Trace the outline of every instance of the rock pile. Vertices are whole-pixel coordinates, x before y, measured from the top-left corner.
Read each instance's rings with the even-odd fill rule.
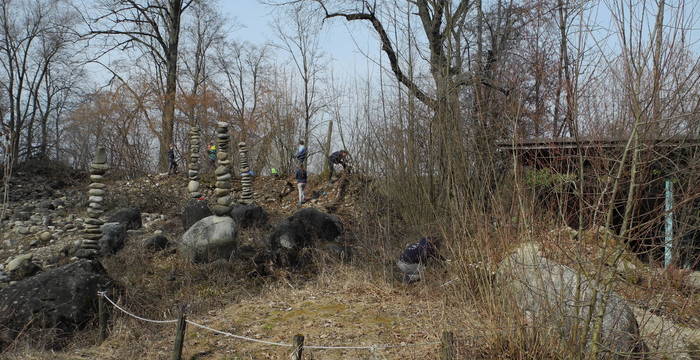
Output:
[[[244,204],[249,204],[253,203],[253,199],[252,180],[248,159],[248,151],[247,146],[245,142],[241,142],[238,144],[239,150],[239,155],[241,178],[242,191],[240,196],[241,200],[240,202]]]
[[[226,216],[231,210],[231,204],[232,200],[231,193],[231,183],[230,162],[228,150],[229,139],[228,128],[228,124],[224,122],[219,122],[216,129],[217,145],[218,150],[217,155],[217,167],[215,171],[216,179],[216,188],[214,194],[216,201],[210,208],[215,215],[220,216]]]
[[[190,180],[188,186],[189,195],[193,198],[200,198],[202,195],[199,189],[200,185],[199,180],[199,159],[200,155],[199,152],[201,141],[201,131],[199,127],[193,127],[189,132],[190,154],[190,158],[188,175]]]
[[[104,212],[104,208],[103,204],[106,193],[106,186],[104,183],[104,175],[108,169],[106,152],[105,148],[99,146],[93,162],[90,166],[90,176],[91,184],[89,185],[88,198],[89,203],[87,211],[88,218],[85,221],[85,226],[83,238],[81,243],[80,250],[76,255],[83,258],[88,258],[96,256],[100,249],[98,242],[102,236],[101,226],[104,224],[100,217]]]

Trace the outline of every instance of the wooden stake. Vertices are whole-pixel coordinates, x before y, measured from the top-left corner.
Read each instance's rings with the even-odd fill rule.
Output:
[[[99,345],[107,338],[107,320],[106,307],[104,301],[104,295],[100,294],[98,297],[98,310],[99,332]]]
[[[186,318],[184,312],[184,307],[181,307],[179,313],[178,317],[176,337],[175,342],[172,360],[182,360],[182,351],[184,343],[184,339],[186,328]]]
[[[454,351],[454,334],[450,331],[444,331],[442,335],[442,345],[441,360],[455,360]]]
[[[294,349],[294,351],[292,355],[292,360],[302,360],[302,356],[304,340],[304,336],[302,335],[295,335],[293,339]]]

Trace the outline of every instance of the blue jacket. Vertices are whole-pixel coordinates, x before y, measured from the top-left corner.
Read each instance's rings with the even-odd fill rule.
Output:
[[[305,160],[307,156],[307,149],[305,146],[301,146],[295,156],[300,162],[306,161]]]
[[[403,253],[401,254],[400,259],[402,261],[409,264],[416,264],[418,263],[425,264],[429,258],[438,258],[440,257],[437,252],[437,248],[425,238],[422,238],[419,242],[407,246]]]

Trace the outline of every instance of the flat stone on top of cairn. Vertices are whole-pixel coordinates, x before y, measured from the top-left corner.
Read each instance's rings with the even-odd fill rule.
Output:
[[[250,172],[250,168],[248,160],[248,151],[247,146],[245,142],[241,142],[238,144],[239,150],[239,157],[241,177],[242,192],[240,197],[243,204],[251,204],[253,201],[252,178]]]
[[[99,252],[99,246],[98,241],[102,236],[101,226],[104,224],[100,217],[104,212],[104,206],[103,204],[106,193],[106,186],[103,182],[105,173],[109,170],[105,147],[99,146],[92,164],[90,164],[90,175],[91,183],[88,190],[89,202],[83,237],[79,250],[76,255],[82,258],[91,258],[96,256]]]
[[[231,205],[232,201],[231,192],[231,176],[229,167],[230,163],[228,152],[229,135],[228,132],[228,124],[224,122],[218,122],[216,131],[217,151],[217,167],[215,171],[216,181],[215,198],[216,202],[210,206],[211,211],[217,216],[225,216],[229,214],[232,208]]]
[[[199,127],[195,126],[189,132],[190,158],[188,176],[190,180],[188,184],[188,191],[191,198],[199,198],[203,195],[199,190],[200,186],[199,179],[200,179],[199,172],[199,160],[200,154],[199,154],[201,142],[201,131]]]

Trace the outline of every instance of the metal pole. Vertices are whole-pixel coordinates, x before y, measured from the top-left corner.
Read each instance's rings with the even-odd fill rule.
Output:
[[[665,234],[664,247],[664,266],[667,267],[672,264],[672,256],[673,234],[673,215],[672,211],[673,205],[673,185],[672,180],[667,178],[665,181],[665,229],[664,236]]]

